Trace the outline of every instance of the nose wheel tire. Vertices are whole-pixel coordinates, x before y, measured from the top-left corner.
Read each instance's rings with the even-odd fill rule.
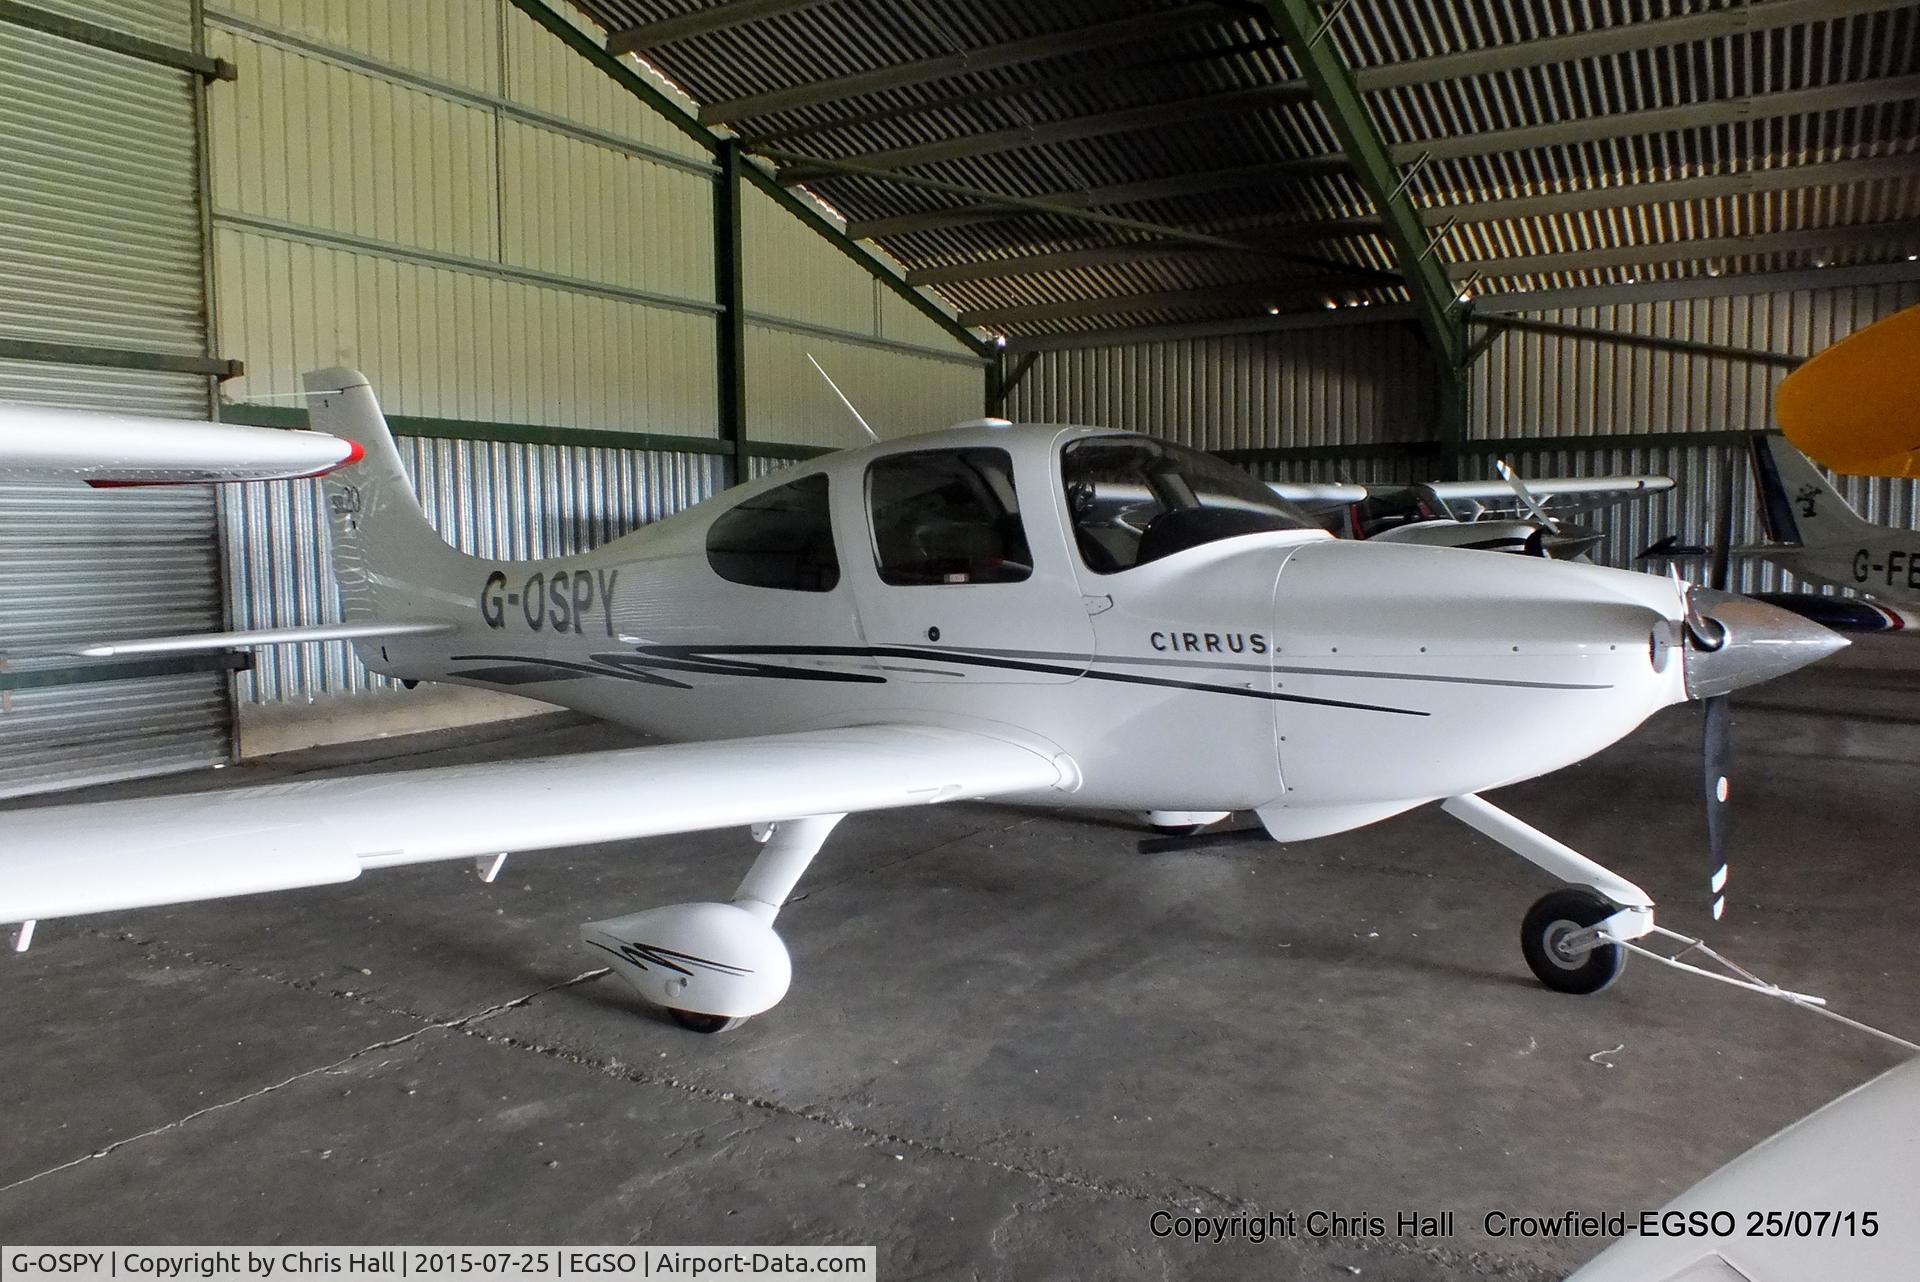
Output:
[[[677,1024],[690,1031],[709,1035],[731,1031],[745,1022],[741,1017],[727,1017],[668,1007],[668,1013]]]
[[[1529,909],[1522,923],[1521,948],[1529,966],[1542,985],[1559,992],[1579,995],[1592,994],[1607,988],[1619,975],[1626,961],[1626,950],[1617,943],[1601,943],[1581,953],[1568,950],[1564,943],[1576,932],[1599,923],[1617,911],[1617,906],[1589,889],[1565,888],[1546,894]]]

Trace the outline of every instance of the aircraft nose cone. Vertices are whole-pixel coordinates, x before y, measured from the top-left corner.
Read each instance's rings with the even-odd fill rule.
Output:
[[[1697,614],[1724,629],[1724,641],[1710,650],[1692,636],[1685,641],[1684,673],[1688,697],[1698,700],[1721,695],[1782,676],[1845,648],[1849,640],[1826,628],[1785,610],[1745,597],[1695,588],[1690,599]]]

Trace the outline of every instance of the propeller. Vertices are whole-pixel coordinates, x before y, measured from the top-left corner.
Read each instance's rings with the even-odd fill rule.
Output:
[[[1724,914],[1729,876],[1728,861],[1729,798],[1732,751],[1732,711],[1728,695],[1721,694],[1702,701],[1702,749],[1709,875],[1708,880],[1712,916],[1717,922]],[[1723,593],[1728,590],[1733,519],[1734,471],[1731,458],[1722,464],[1719,480],[1708,584],[1713,591]],[[1716,621],[1708,620],[1719,632],[1716,647],[1725,643],[1727,630]],[[1696,611],[1689,596],[1687,627],[1693,631]]]
[[[1499,474],[1509,485],[1537,528],[1528,539],[1527,550],[1529,554],[1555,559],[1573,559],[1590,550],[1602,540],[1601,532],[1585,526],[1562,522],[1550,514],[1546,506],[1530,490],[1504,459],[1494,461]]]
[[[1518,475],[1504,459],[1496,459],[1495,466],[1501,477],[1508,483],[1532,518],[1552,533],[1557,534],[1560,528],[1558,523],[1525,485]]]

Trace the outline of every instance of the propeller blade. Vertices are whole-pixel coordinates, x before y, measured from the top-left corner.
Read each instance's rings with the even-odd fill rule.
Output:
[[[1728,591],[1730,555],[1733,538],[1734,466],[1730,458],[1721,469],[1717,497],[1718,509],[1715,515],[1716,525],[1711,543],[1712,553],[1708,576],[1708,586],[1715,591],[1724,592]]]
[[[1504,459],[1495,459],[1495,466],[1499,474],[1509,485],[1533,519],[1553,533],[1559,533],[1559,525]]]
[[[1728,697],[1723,695],[1703,701],[1703,754],[1709,864],[1708,883],[1713,919],[1720,920],[1724,912],[1729,874],[1727,861],[1732,714]]]

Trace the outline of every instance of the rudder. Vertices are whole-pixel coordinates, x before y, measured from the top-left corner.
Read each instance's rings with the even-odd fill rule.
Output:
[[[1761,512],[1769,538],[1776,542],[1809,545],[1855,541],[1862,531],[1872,529],[1846,502],[1807,457],[1781,437],[1770,434],[1753,440],[1753,463],[1761,501]]]
[[[447,543],[427,520],[403,468],[397,448],[366,376],[354,369],[331,368],[303,375],[311,426],[355,443],[361,457],[321,478],[332,539],[332,563],[346,623],[431,616],[434,584],[447,584],[470,559]]]

